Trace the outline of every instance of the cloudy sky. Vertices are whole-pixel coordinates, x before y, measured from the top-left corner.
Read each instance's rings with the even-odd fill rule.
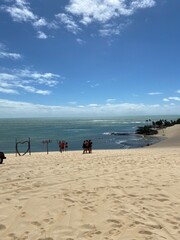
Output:
[[[46,117],[89,116],[93,117],[100,116],[142,115],[163,114],[180,114],[180,13],[180,0],[69,0],[1,0],[0,7],[0,23],[1,27],[0,40],[0,106],[1,112],[0,117]]]

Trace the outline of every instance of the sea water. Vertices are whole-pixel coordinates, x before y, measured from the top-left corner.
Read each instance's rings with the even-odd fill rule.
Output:
[[[49,151],[59,151],[58,142],[62,140],[68,142],[68,150],[82,150],[82,144],[84,140],[91,140],[93,143],[93,149],[116,149],[139,148],[158,141],[160,140],[155,137],[145,137],[136,134],[136,129],[140,126],[151,124],[151,121],[156,121],[160,119],[175,120],[179,117],[173,116],[166,116],[162,117],[158,116],[149,117],[145,116],[138,116],[134,117],[125,117],[103,118],[94,119],[86,118],[35,118],[18,118],[0,119],[0,151],[7,153],[16,153],[16,143],[19,143],[18,146],[22,152],[26,151],[26,141],[30,141],[31,152],[43,152],[47,150],[47,145],[42,142],[50,140],[48,147]]]

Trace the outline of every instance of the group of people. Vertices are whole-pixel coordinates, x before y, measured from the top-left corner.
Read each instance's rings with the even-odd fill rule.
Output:
[[[68,142],[64,141],[59,141],[59,150],[61,153],[68,149]]]
[[[84,140],[83,143],[82,147],[83,149],[83,154],[88,153],[92,153],[92,144],[93,144],[91,140]]]
[[[91,140],[84,140],[83,143],[82,147],[83,149],[83,154],[88,153],[92,153],[92,144],[93,144]],[[58,141],[59,149],[59,150],[61,153],[67,150],[68,148],[68,142],[67,142],[63,140],[62,141]]]

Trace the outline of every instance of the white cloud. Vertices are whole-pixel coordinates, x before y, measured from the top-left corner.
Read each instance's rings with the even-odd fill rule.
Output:
[[[163,93],[159,92],[151,92],[147,94],[152,96],[156,95],[161,95]]]
[[[164,102],[168,102],[171,101],[167,98],[164,98],[163,100]]]
[[[100,36],[105,37],[115,35],[119,35],[120,34],[120,30],[117,26],[116,28],[104,28],[99,30],[99,32]]]
[[[108,37],[114,35],[119,35],[125,27],[127,27],[131,22],[128,18],[132,15],[139,9],[152,7],[156,4],[155,0],[134,0],[132,1],[126,0],[76,0],[71,0],[69,4],[64,9],[75,18],[79,20],[79,24],[80,23],[86,26],[92,23],[96,23],[100,24],[99,35],[103,37]],[[115,24],[115,19],[122,22],[116,23]]]
[[[180,97],[169,97],[168,99],[170,100],[179,101],[180,101]]]
[[[164,98],[163,101],[168,102],[172,100],[173,101],[180,101],[180,97],[167,97],[169,98]]]
[[[47,21],[43,18],[40,18],[32,24],[36,27],[40,27],[47,26],[48,25]]]
[[[57,28],[57,26],[55,22],[47,22],[45,18],[41,17],[37,16],[39,15],[34,14],[30,7],[30,3],[24,0],[16,0],[14,4],[9,5],[5,5],[1,7],[1,9],[10,14],[10,15],[13,20],[13,21],[22,23],[23,22],[27,22],[31,24],[34,28],[39,29],[42,27],[53,28]],[[47,35],[41,31],[38,31],[37,33],[37,37],[40,39],[46,39],[47,37]]]
[[[133,1],[132,1],[130,5],[132,9],[144,8],[153,7],[155,5],[155,1],[153,0],[135,0]]]
[[[177,93],[180,93],[180,90],[177,90]]]
[[[116,99],[110,98],[112,99],[107,99],[106,101],[107,103],[111,103],[116,101]]]
[[[62,13],[60,13],[56,15],[57,20],[59,20],[59,22],[64,24],[68,31],[73,32],[71,33],[76,34],[80,31],[82,30],[79,27],[70,15]]]
[[[77,38],[76,41],[81,45],[85,44],[86,42],[83,40],[79,38]]]
[[[93,83],[95,84],[91,84],[90,87],[93,88],[99,87],[101,85],[98,83]]]
[[[22,56],[20,54],[16,53],[4,52],[0,52],[0,58],[7,58],[16,60],[22,58]]]
[[[35,87],[22,85],[20,85],[22,84],[18,85],[18,87],[23,89],[27,92],[32,93],[36,93],[42,95],[50,95],[51,91],[47,90],[40,90],[36,88]]]
[[[69,5],[66,6],[67,13],[68,12],[81,18],[81,22],[85,24],[86,25],[96,21],[103,23],[104,23],[114,18],[121,16],[128,16],[133,14],[137,9],[144,8],[152,7],[156,4],[154,0],[137,0],[131,1],[130,5],[128,0],[91,0],[71,0]]]
[[[155,0],[135,0],[131,1],[127,0],[83,0],[85,1],[77,0],[71,0],[69,4],[65,8],[68,13],[79,19],[79,22],[86,26],[92,23],[100,23],[99,35],[103,37],[108,37],[114,35],[119,35],[131,22],[128,17],[132,15],[139,9],[152,7],[156,4]],[[115,19],[119,21],[119,23],[115,23]],[[109,24],[109,27],[106,25]]]
[[[16,0],[17,5],[22,7],[26,5],[27,3],[27,1],[25,0]]]
[[[18,53],[15,53],[9,52],[7,48],[4,44],[0,43],[0,58],[8,58],[13,60],[17,60],[22,58],[22,55]]]
[[[0,87],[0,91],[1,93],[10,94],[18,94],[18,92],[16,90],[7,88]]]
[[[104,23],[113,18],[118,16],[120,12],[125,15],[130,15],[131,10],[126,9],[122,1],[108,1],[88,0],[83,0],[85,1],[77,0],[72,0],[68,6],[67,5],[66,10],[70,13],[81,17],[81,22],[86,25],[96,21]]]
[[[38,31],[37,34],[37,38],[42,39],[47,39],[48,37],[44,32],[40,31]]]
[[[14,80],[18,77],[17,76],[7,73],[0,73],[0,77],[1,81],[0,83],[2,83],[2,81]]]
[[[100,116],[108,116],[139,115],[152,115],[161,114],[176,114],[180,113],[180,105],[174,105],[170,104],[162,105],[156,104],[152,105],[140,104],[125,103],[117,104],[104,104],[100,105],[95,103],[86,105],[76,105],[75,103],[70,106],[54,105],[52,106],[36,104],[25,102],[11,101],[4,99],[0,99],[1,116],[6,117],[11,117],[12,115],[15,117],[46,117],[50,115],[53,117],[58,117],[65,116],[63,117],[74,116],[89,116],[93,117]]]
[[[88,107],[98,107],[100,105],[96,104],[92,103],[93,104],[88,104]]]
[[[135,13],[138,9],[149,8],[155,6],[156,2],[155,0],[98,0],[69,0],[67,4],[64,9],[64,12],[55,15],[55,19],[51,21],[46,20],[45,18],[34,13],[30,6],[30,1],[20,0],[16,0],[14,4],[10,1],[10,4],[7,0],[5,5],[0,7],[5,12],[9,13],[13,21],[20,22],[26,22],[31,24],[35,29],[40,31],[37,35],[39,39],[46,39],[48,35],[41,34],[41,28],[47,27],[49,29],[55,29],[59,28],[59,23],[64,25],[66,29],[74,34],[77,34],[83,30],[80,26],[87,26],[92,23],[98,23],[100,37],[101,36],[105,37],[113,35],[119,35],[124,28],[127,27],[127,18]],[[113,24],[111,27],[107,27],[106,23]],[[119,23],[114,24],[117,19]]]
[[[7,72],[1,72],[0,75],[0,88],[1,86],[0,92],[9,94],[15,93],[19,93],[20,94],[22,90],[29,93],[39,94],[44,95],[48,95],[52,92],[48,89],[41,89],[42,86],[48,88],[46,87],[51,88],[62,82],[61,76],[57,74],[49,73],[40,73],[35,71],[31,71],[27,69],[23,69],[25,70],[7,70]]]
[[[37,21],[38,19],[38,17],[34,14],[33,13],[28,5],[29,4],[25,1],[21,0],[16,0],[16,4],[11,5],[13,6],[8,6],[4,7],[4,10],[9,13],[13,20],[19,22],[26,22]]]
[[[117,24],[118,23],[105,24],[101,27],[103,28],[99,30],[99,35],[103,37],[106,37],[114,35],[120,35],[123,30],[132,23],[130,22],[132,21],[128,20],[123,23]]]

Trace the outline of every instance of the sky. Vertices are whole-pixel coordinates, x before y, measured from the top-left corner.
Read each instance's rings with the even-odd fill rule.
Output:
[[[52,0],[1,0],[0,5],[0,105],[1,112],[0,118],[23,117],[102,117],[148,115],[180,115],[180,4],[180,0]]]

